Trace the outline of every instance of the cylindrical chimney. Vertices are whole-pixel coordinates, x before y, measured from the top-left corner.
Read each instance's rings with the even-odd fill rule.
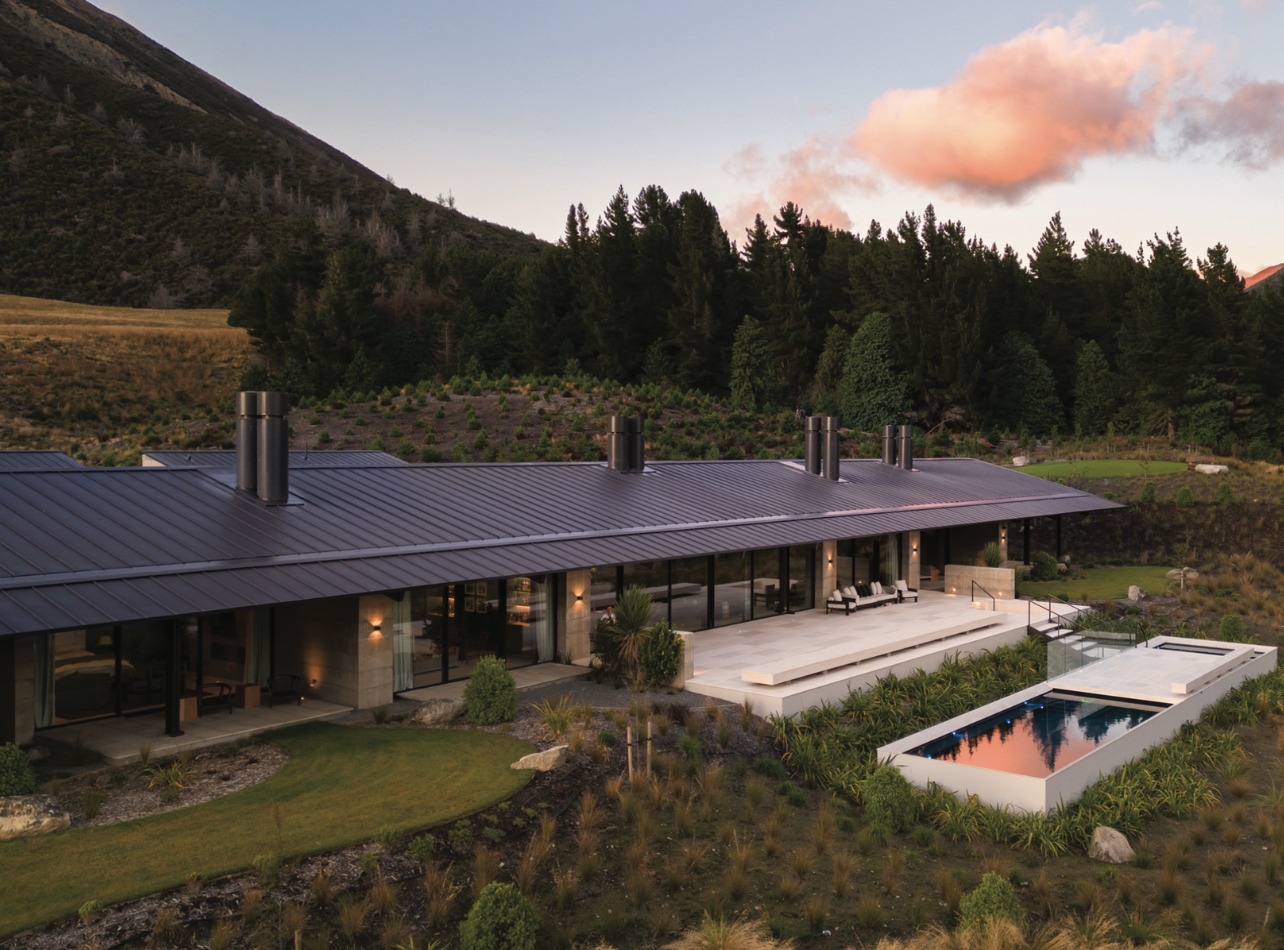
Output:
[[[236,447],[236,484],[238,489],[249,492],[257,492],[257,433],[259,418],[261,414],[260,403],[261,392],[255,391],[244,391],[237,394],[237,415],[235,439]]]
[[[913,447],[912,443],[913,425],[900,425],[899,430],[899,466],[908,471],[913,470]]]
[[[805,422],[805,457],[804,461],[806,473],[816,475],[821,475],[822,439],[822,432],[823,418],[819,416],[807,416]]]
[[[883,428],[883,463],[890,465],[895,465],[897,461],[896,442],[896,426],[892,425],[885,425]]]
[[[608,467],[617,471],[627,471],[629,450],[628,433],[628,417],[620,416],[612,416],[609,424],[607,449],[608,453]]]
[[[644,471],[645,467],[644,433],[644,419],[640,416],[626,418],[628,438],[628,466],[627,471],[636,473]]]
[[[260,499],[269,503],[282,503],[288,500],[288,394],[277,392],[264,392],[260,394],[262,417],[259,421],[257,457],[257,492]]]
[[[840,438],[838,417],[828,415],[824,420],[824,436],[823,459],[824,478],[833,481],[838,481],[840,477],[840,457],[839,452]]]

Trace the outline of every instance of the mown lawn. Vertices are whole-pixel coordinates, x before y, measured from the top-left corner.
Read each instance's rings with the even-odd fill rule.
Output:
[[[1023,473],[1051,479],[1060,478],[1098,478],[1155,476],[1173,474],[1187,470],[1186,464],[1181,462],[1104,459],[1098,460],[1045,462],[1027,466],[1017,470]]]
[[[528,743],[508,736],[472,731],[355,728],[313,722],[266,735],[287,749],[292,758],[280,772],[258,785],[214,801],[145,819],[0,843],[0,935],[72,915],[89,899],[112,903],[179,885],[193,872],[211,878],[249,867],[256,856],[273,852],[279,838],[272,805],[280,805],[281,837],[286,858],[334,848],[369,838],[386,826],[407,831],[451,820],[512,796],[534,773],[509,769],[512,761],[533,750]]]
[[[1167,589],[1168,581],[1165,575],[1170,568],[1162,566],[1127,566],[1095,568],[1085,571],[1088,576],[1083,579],[1046,582],[1019,582],[1019,595],[1038,598],[1059,597],[1071,601],[1098,601],[1126,598],[1130,585],[1135,585],[1152,595],[1161,594]]]

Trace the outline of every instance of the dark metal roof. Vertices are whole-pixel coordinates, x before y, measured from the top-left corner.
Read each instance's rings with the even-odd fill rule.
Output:
[[[53,450],[0,450],[0,472],[78,470],[84,468],[79,462],[62,452]]]
[[[777,461],[651,462],[645,474],[620,475],[597,463],[449,464],[296,469],[290,474],[293,505],[272,507],[229,487],[217,472],[188,468],[103,469],[0,475],[0,635],[238,608],[463,580],[696,555],[1119,507],[1095,496],[973,459],[931,459],[910,473],[874,460],[845,460],[840,483],[808,475],[796,464]]]
[[[292,469],[346,467],[378,467],[399,466],[409,464],[394,455],[379,451],[345,450],[307,451],[294,450],[289,452],[289,464]],[[143,466],[186,467],[230,471],[235,469],[236,450],[165,450],[147,451],[142,454]]]

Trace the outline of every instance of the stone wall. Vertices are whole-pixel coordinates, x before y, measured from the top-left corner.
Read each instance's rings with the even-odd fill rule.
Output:
[[[359,709],[391,701],[391,634],[379,637],[379,643],[370,645],[370,605],[361,603],[368,598],[342,597],[279,606],[275,608],[275,671],[278,675],[295,674],[302,679],[305,695]],[[386,677],[378,675],[382,654],[386,654]],[[386,608],[385,617],[391,612],[391,600],[378,596]]]
[[[947,564],[945,570],[945,581],[944,592],[966,598],[972,595],[973,581],[992,596],[999,599],[1015,599],[1015,570],[1008,568],[994,568],[965,565]],[[989,599],[978,589],[975,596],[977,600]]]
[[[591,592],[591,572],[587,570],[567,571],[565,575],[563,606],[560,618],[563,635],[563,661],[569,663],[586,659],[590,654],[590,640],[591,614],[589,605]]]

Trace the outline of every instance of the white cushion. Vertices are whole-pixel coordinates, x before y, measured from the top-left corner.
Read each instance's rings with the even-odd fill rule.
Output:
[[[880,581],[873,581],[871,585],[871,589],[875,595],[883,595],[883,589]]]
[[[841,602],[843,598],[841,590],[835,589],[831,594],[828,599],[833,602]]]
[[[853,586],[849,586],[843,589],[843,593],[847,598],[854,599],[858,598],[858,594],[856,588]]]

